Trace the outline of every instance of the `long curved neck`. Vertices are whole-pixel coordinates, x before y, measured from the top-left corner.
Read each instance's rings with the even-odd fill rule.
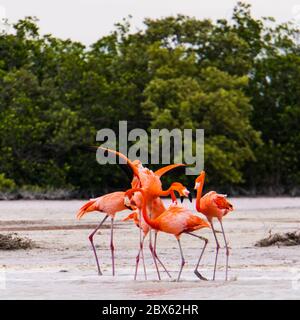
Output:
[[[137,189],[131,189],[135,192],[141,192],[143,200],[142,201],[142,214],[145,221],[149,226],[155,229],[156,224],[154,222],[148,215],[147,212],[147,198],[145,193],[143,189],[139,188],[135,188]]]
[[[196,209],[199,213],[200,211],[201,203],[201,199],[204,183],[204,179],[202,179],[201,182],[200,186],[197,190],[196,203]]]
[[[172,191],[172,187],[170,187],[166,190],[164,190],[160,191],[159,196],[168,196]],[[171,195],[172,197],[172,194]]]
[[[177,204],[177,199],[175,194],[173,190],[171,190],[170,193],[173,205],[174,203]]]
[[[165,196],[166,196],[170,195],[173,203],[177,203],[177,199],[173,189],[171,185],[167,190],[165,190],[161,191],[159,195],[160,197]]]

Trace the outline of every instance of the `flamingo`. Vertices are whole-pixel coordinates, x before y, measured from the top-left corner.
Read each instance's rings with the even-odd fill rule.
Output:
[[[216,252],[214,268],[213,279],[214,281],[216,272],[217,262],[220,245],[217,238],[213,223],[213,218],[217,218],[221,226],[223,236],[225,244],[226,250],[226,274],[225,279],[228,280],[228,267],[229,253],[229,249],[224,230],[222,222],[223,217],[227,215],[227,213],[234,210],[232,204],[226,199],[226,195],[216,193],[215,191],[211,191],[201,197],[204,184],[205,177],[205,173],[206,172],[202,171],[195,181],[195,190],[197,190],[196,205],[196,210],[206,216],[211,226],[214,236],[216,243]]]
[[[121,165],[121,167],[125,170],[127,174],[131,174],[133,176],[132,181],[132,187],[139,187],[144,189],[147,193],[147,207],[151,216],[153,209],[155,206],[155,202],[160,201],[157,199],[161,196],[166,196],[170,195],[170,190],[162,190],[162,184],[160,178],[167,172],[176,168],[185,166],[185,164],[175,164],[169,165],[158,170],[154,172],[147,168],[142,166],[140,161],[136,160],[134,162],[129,159],[122,153],[108,148],[93,146],[88,148],[92,150],[104,150],[104,155],[110,153],[120,158],[125,162],[125,166]],[[160,275],[158,267],[154,253],[154,249],[152,244],[151,229],[149,235],[149,248],[151,252],[155,265],[159,281],[160,279]],[[141,228],[140,231],[140,248],[142,245],[142,241]]]
[[[185,262],[181,245],[180,240],[181,235],[184,233],[194,236],[204,241],[205,243],[200,254],[194,273],[202,280],[207,280],[200,273],[198,269],[201,259],[203,255],[208,242],[206,238],[193,234],[192,232],[206,227],[210,229],[210,225],[206,221],[195,215],[189,210],[181,206],[176,205],[172,205],[156,218],[154,219],[150,218],[147,213],[147,204],[146,206],[147,193],[141,188],[135,188],[128,190],[125,194],[125,204],[130,204],[130,199],[132,195],[136,192],[141,192],[143,201],[142,204],[142,212],[143,218],[148,225],[154,230],[161,231],[167,233],[172,234],[176,237],[179,247],[181,258],[181,265],[177,280],[179,281]]]
[[[149,226],[142,218],[141,220],[140,212],[142,205],[142,196],[138,193],[134,193],[134,201],[131,200],[131,203],[134,203],[139,209],[134,211],[127,216],[122,221],[132,220],[135,224],[143,233],[143,237],[140,243],[140,249],[136,258],[136,268],[135,273],[134,280],[136,280],[139,262],[141,253],[144,262],[143,245],[144,241],[146,237],[150,230]],[[178,182],[174,182],[168,190],[171,196],[173,205],[177,205],[177,199],[173,191],[178,191],[182,203],[184,197],[189,197],[191,202],[191,194],[184,185]],[[153,202],[152,218],[156,218],[166,210],[166,208],[162,202],[161,198],[156,198]],[[158,256],[156,250],[158,230],[155,230],[154,241],[154,246],[149,248],[151,252],[154,257],[160,264],[169,277],[172,277]],[[145,264],[144,266],[144,274],[145,272]]]
[[[92,199],[78,210],[77,217],[78,219],[82,218],[86,213],[93,211],[97,211],[106,213],[106,215],[101,222],[91,234],[90,233],[89,240],[90,240],[97,264],[98,274],[102,275],[99,262],[93,240],[93,238],[96,233],[109,216],[111,217],[111,241],[110,245],[112,258],[112,271],[115,276],[115,264],[114,253],[113,236],[114,218],[116,213],[128,209],[124,205],[124,192],[114,192],[98,198]],[[128,168],[132,171],[133,175],[131,186],[136,187],[140,186],[139,172],[145,169],[142,164],[139,160],[135,160],[131,162],[129,159],[122,154],[116,151],[102,148],[103,149],[114,153],[123,158],[127,163]],[[157,176],[159,177],[169,171],[179,166],[183,166],[180,164],[170,165],[157,170]]]
[[[113,277],[115,274],[115,262],[114,255],[113,232],[114,220],[116,213],[124,210],[128,208],[124,204],[124,196],[125,192],[119,191],[121,192],[115,192],[107,194],[98,198],[92,199],[82,206],[79,210],[77,214],[77,219],[81,219],[85,215],[90,212],[95,211],[105,213],[105,216],[101,222],[89,236],[89,240],[90,240],[96,261],[99,275],[103,275],[102,274],[95,247],[94,245],[93,238],[96,233],[104,223],[108,217],[111,217],[111,233],[110,246],[112,261],[112,271]]]

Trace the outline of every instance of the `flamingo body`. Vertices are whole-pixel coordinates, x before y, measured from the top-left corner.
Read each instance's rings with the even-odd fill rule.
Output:
[[[201,198],[200,205],[200,209],[199,211],[205,215],[208,219],[210,222],[214,218],[221,220],[228,212],[233,211],[233,207],[231,203],[226,199],[226,195],[219,194],[214,191],[210,191]]]
[[[181,206],[177,205],[171,206],[165,211],[157,218],[152,221],[152,227],[157,230],[174,235],[178,238],[182,233],[186,232],[190,232],[201,229],[201,228],[210,227],[208,223],[199,217],[195,215],[189,210]]]
[[[127,209],[124,204],[124,196],[125,192],[115,192],[107,194],[97,198],[92,199],[82,206],[79,210],[77,214],[77,218],[80,219],[85,215],[90,212],[97,211],[104,213],[105,213],[111,217],[114,218],[116,213]]]

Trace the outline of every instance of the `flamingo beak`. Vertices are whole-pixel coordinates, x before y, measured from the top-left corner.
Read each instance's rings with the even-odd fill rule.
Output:
[[[184,193],[185,197],[188,197],[190,202],[192,202],[192,195],[190,191],[186,189],[185,188]]]
[[[184,196],[180,196],[180,200],[182,204],[184,200]]]
[[[196,197],[197,195],[197,190],[198,190],[200,186],[200,182],[196,182],[194,188],[194,193]]]
[[[194,190],[197,190],[200,186],[200,182],[196,182],[195,185]]]

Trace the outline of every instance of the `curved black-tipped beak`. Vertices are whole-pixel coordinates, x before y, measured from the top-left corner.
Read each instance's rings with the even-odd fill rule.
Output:
[[[193,199],[191,191],[188,196],[190,202],[192,203]]]
[[[127,209],[132,210],[131,206],[129,206],[125,204],[124,205]]]
[[[182,204],[184,200],[184,196],[180,196],[180,200]]]

